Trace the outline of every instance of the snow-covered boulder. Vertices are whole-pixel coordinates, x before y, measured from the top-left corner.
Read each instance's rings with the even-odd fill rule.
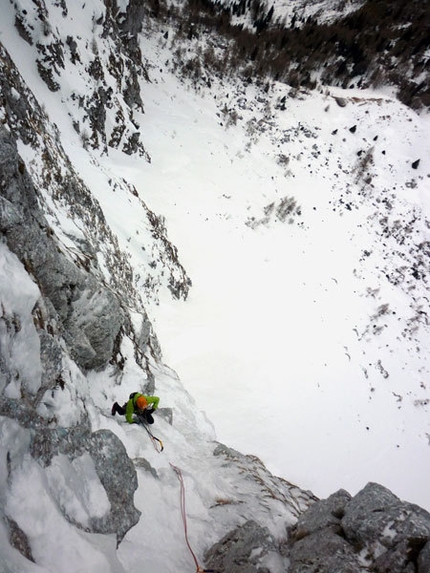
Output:
[[[348,571],[355,572],[372,570],[378,573],[405,573],[409,571],[417,571],[421,573],[428,571],[428,545],[430,541],[430,514],[418,506],[401,500],[385,487],[375,483],[369,483],[353,497],[342,489],[327,499],[316,503],[300,516],[290,533],[290,546],[288,553],[291,563],[291,573],[300,573],[306,571],[327,573],[335,571]]]
[[[217,570],[227,570],[232,573],[273,571],[269,565],[284,557],[289,561],[288,573],[364,573],[370,570],[380,573],[407,573],[412,572],[425,573],[429,572],[430,514],[418,506],[402,501],[386,488],[376,483],[370,483],[353,497],[344,490],[340,490],[326,499],[315,502],[298,517],[297,521],[289,530],[286,543],[281,543],[270,535],[269,531],[253,521],[249,521],[228,533],[205,554],[206,565]]]

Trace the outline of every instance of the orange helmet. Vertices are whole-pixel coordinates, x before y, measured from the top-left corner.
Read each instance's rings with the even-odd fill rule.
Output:
[[[138,408],[144,410],[148,405],[146,398],[142,395],[138,397],[136,401],[136,404]]]

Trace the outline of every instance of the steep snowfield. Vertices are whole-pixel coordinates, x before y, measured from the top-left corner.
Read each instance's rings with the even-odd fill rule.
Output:
[[[0,528],[0,570],[5,572],[38,573],[55,571],[59,573],[104,571],[114,573],[146,571],[150,573],[193,570],[193,559],[184,537],[186,526],[190,545],[200,564],[206,550],[229,530],[246,520],[253,519],[267,525],[274,536],[281,539],[286,536],[286,529],[309,504],[311,497],[285,481],[270,475],[257,459],[246,457],[215,442],[212,425],[199,410],[174,373],[166,367],[151,365],[163,407],[173,408],[173,426],[159,415],[152,431],[164,443],[164,452],[157,452],[143,427],[127,424],[123,418],[110,416],[110,405],[115,400],[123,401],[129,392],[142,384],[142,372],[132,361],[132,349],[122,348],[127,360],[120,387],[114,368],[84,376],[71,361],[64,365],[65,387],[53,389],[43,400],[42,408],[55,413],[59,424],[66,427],[76,424],[84,408],[90,419],[93,431],[103,428],[112,430],[121,439],[136,467],[139,487],[135,495],[135,504],[142,514],[140,522],[126,535],[117,552],[115,536],[89,533],[66,522],[64,514],[84,526],[91,518],[103,516],[109,509],[109,503],[90,456],[85,454],[70,462],[65,455],[56,455],[47,468],[42,468],[29,453],[30,432],[11,419],[2,417],[0,421],[0,484],[8,484],[0,492],[3,511],[15,521],[26,535],[30,548],[31,561],[9,545],[9,533],[3,521]],[[30,310],[38,291],[26,274],[21,264],[4,245],[0,245],[0,262],[2,273],[15,295],[12,300],[1,290],[4,313],[14,316],[31,343],[35,333]],[[39,354],[38,347],[18,338],[12,353],[25,355],[26,360],[15,366],[22,379],[34,377]],[[180,470],[187,512],[181,516],[181,486],[175,468]],[[277,557],[268,555],[279,572],[286,568]],[[1,344],[8,340],[2,329],[0,339]]]
[[[145,114],[136,114],[152,163],[115,153],[89,161],[70,128],[71,120],[57,95],[49,92],[31,68],[25,46],[11,25],[7,32],[9,45],[26,78],[41,98],[49,98],[50,115],[63,132],[64,146],[102,206],[139,276],[144,232],[134,198],[111,191],[106,181],[123,176],[135,185],[141,198],[158,214],[165,217],[168,232],[194,285],[187,303],[171,303],[170,295],[150,309],[167,363],[179,373],[181,380],[214,424],[219,438],[244,452],[259,454],[271,470],[323,496],[342,486],[354,492],[369,480],[381,481],[400,496],[428,507],[428,356],[427,278],[429,229],[424,217],[429,211],[428,116],[419,116],[390,98],[390,94],[333,89],[307,94],[292,94],[286,85],[273,84],[267,93],[255,85],[225,85],[213,79],[211,89],[201,86],[198,95],[169,74],[170,42],[163,40],[164,30],[143,38],[141,47],[152,83],[141,83]],[[292,213],[280,220],[275,211],[283,199],[294,199]],[[415,279],[412,268],[419,254],[418,244],[423,244],[422,262]],[[81,42],[90,43],[92,32],[83,28]],[[71,79],[63,87],[65,98]],[[411,166],[419,158],[418,169]]]
[[[255,516],[279,538],[306,502],[295,489],[271,477],[290,505],[263,495],[269,479],[257,462],[237,455],[238,464],[231,464],[227,455],[212,456],[216,439],[240,451],[259,456],[271,471],[323,497],[342,487],[354,493],[371,479],[391,488],[396,495],[429,509],[429,396],[428,256],[430,199],[428,117],[414,114],[383,93],[331,90],[292,94],[287,86],[273,84],[267,93],[257,85],[223,85],[217,82],[197,93],[176,79],[165,64],[171,53],[158,47],[163,33],[142,38],[142,50],[148,63],[151,83],[141,83],[145,114],[136,114],[151,163],[112,151],[107,156],[83,151],[71,124],[79,109],[62,105],[69,88],[52,95],[38,78],[29,47],[18,37],[9,14],[8,27],[2,27],[2,39],[25,78],[60,129],[63,145],[82,178],[89,184],[138,275],[149,239],[137,200],[120,186],[114,192],[108,180],[128,179],[151,209],[165,217],[168,234],[194,284],[187,302],[173,302],[167,290],[148,302],[147,308],[161,343],[165,362],[180,375],[154,364],[156,390],[163,406],[173,408],[173,425],[158,417],[153,430],[166,446],[162,454],[156,452],[144,431],[109,415],[113,400],[122,401],[143,382],[141,371],[129,359],[119,384],[112,370],[84,377],[71,362],[67,365],[74,388],[53,391],[52,400],[60,424],[74,423],[84,402],[94,429],[108,428],[120,437],[138,468],[139,488],[134,498],[143,518],[126,536],[115,555],[115,539],[77,531],[58,518],[57,502],[84,520],[85,512],[106,511],[106,501],[98,479],[79,481],[80,471],[94,475],[84,458],[69,468],[59,456],[47,479],[34,460],[24,455],[7,502],[9,510],[24,521],[41,566],[22,563],[21,572],[52,571],[70,573],[70,564],[85,563],[85,571],[137,572],[164,573],[192,570],[193,562],[185,544],[179,505],[180,485],[171,463],[181,468],[186,487],[190,540],[198,556],[239,521]],[[10,312],[19,315],[29,341],[27,360],[18,366],[28,379],[40,368],[29,309],[37,296],[20,263],[2,246],[0,258],[1,272],[13,274],[14,301],[1,292]],[[2,423],[2,474],[7,475],[6,450],[17,451],[29,436],[8,420]],[[8,545],[3,529],[0,533],[0,552],[17,567],[24,559]],[[79,29],[84,40],[91,43],[92,29]],[[99,14],[100,4],[94,1],[85,5]],[[59,557],[55,546],[71,549]],[[132,345],[122,351],[132,357]],[[138,288],[145,279],[135,276]]]
[[[124,166],[124,174],[132,180],[153,209],[166,216],[167,229],[194,284],[188,302],[171,304],[166,300],[153,311],[165,358],[215,425],[218,437],[238,449],[259,455],[271,470],[324,496],[341,486],[354,492],[370,480],[380,481],[402,497],[430,507],[427,479],[429,467],[428,373],[428,257],[429,167],[428,116],[419,117],[383,93],[330,90],[288,98],[288,87],[274,84],[267,95],[254,86],[213,86],[198,97],[156,67],[151,71],[152,85],[143,87],[146,110],[142,123],[152,162],[150,166]],[[274,212],[265,215],[264,208],[284,197],[293,197],[302,211],[281,222]],[[219,110],[225,106],[241,116],[233,127]],[[276,109],[283,95],[287,95],[286,110]],[[154,54],[154,61],[166,61],[168,54]],[[150,58],[148,40],[144,41],[145,55]],[[419,158],[418,169],[411,166]]]

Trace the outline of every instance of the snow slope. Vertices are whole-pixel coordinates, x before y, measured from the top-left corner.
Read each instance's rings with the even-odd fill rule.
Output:
[[[165,358],[214,423],[220,439],[243,451],[258,454],[271,470],[323,496],[342,486],[354,493],[369,480],[383,482],[399,496],[430,507],[427,479],[429,468],[428,365],[428,261],[429,165],[428,116],[418,116],[383,93],[329,90],[287,99],[286,110],[276,109],[289,87],[274,84],[267,96],[255,86],[217,86],[196,95],[154,65],[151,85],[143,86],[146,105],[145,140],[153,160],[149,167],[122,165],[150,206],[165,216],[170,235],[194,284],[188,302],[171,304],[167,299],[153,312]],[[294,197],[302,212],[282,222],[264,208],[284,197]],[[241,119],[229,126],[220,111],[224,106],[237,111]],[[168,54],[154,53],[153,61],[164,61]],[[146,57],[151,46],[144,40]],[[411,164],[420,158],[418,170]]]
[[[15,521],[29,542],[28,558],[10,545],[8,529],[2,519],[0,527],[0,572],[38,573],[105,572],[116,573],[144,571],[149,573],[193,570],[193,558],[184,537],[186,525],[190,546],[201,564],[206,550],[227,532],[248,519],[254,519],[267,525],[274,536],[284,538],[286,529],[309,504],[312,497],[284,480],[271,476],[258,459],[249,458],[214,441],[213,427],[200,411],[175,374],[160,364],[152,365],[163,407],[172,407],[173,426],[159,414],[153,431],[164,444],[163,452],[158,452],[141,426],[127,424],[124,419],[110,416],[110,403],[121,399],[142,383],[142,372],[132,360],[132,350],[123,345],[123,352],[128,358],[119,386],[115,367],[84,376],[71,361],[64,363],[65,387],[52,389],[44,398],[41,406],[57,416],[58,423],[67,428],[78,422],[84,404],[93,430],[109,429],[120,438],[135,466],[138,478],[135,505],[142,513],[139,523],[129,531],[117,549],[115,536],[90,533],[84,529],[93,516],[102,517],[109,509],[109,503],[90,456],[85,453],[70,462],[65,454],[56,455],[45,469],[27,452],[32,433],[13,420],[2,416],[0,420],[0,490],[2,513]],[[34,304],[37,289],[16,257],[1,243],[0,248],[0,269],[14,293],[13,299],[0,290],[4,313],[15,316],[29,342],[36,334],[29,308]],[[32,378],[39,353],[35,346],[18,337],[13,352],[25,354],[27,360],[14,365],[21,378]],[[180,471],[186,504],[185,523],[181,514],[181,486],[175,467]],[[285,565],[280,558],[268,555],[275,571],[284,571]],[[8,340],[2,327],[0,338],[2,345]],[[64,513],[71,518],[71,522],[64,520]],[[73,522],[82,524],[84,528],[77,528]]]
[[[68,367],[75,390],[53,392],[52,401],[64,426],[78,420],[79,399],[84,399],[93,429],[108,428],[120,437],[138,468],[139,486],[135,501],[144,518],[127,534],[116,555],[114,539],[76,531],[58,519],[57,502],[66,505],[70,513],[85,520],[85,512],[106,511],[103,490],[84,457],[71,468],[59,457],[46,477],[31,458],[23,454],[7,503],[9,511],[26,523],[41,566],[22,563],[21,571],[67,571],[85,562],[85,571],[141,571],[143,561],[148,572],[190,571],[193,564],[184,542],[179,506],[179,483],[170,463],[183,469],[186,487],[191,540],[199,555],[240,520],[256,516],[279,537],[307,502],[294,488],[276,483],[290,494],[288,509],[275,498],[261,504],[262,492],[247,476],[267,476],[259,466],[237,454],[239,466],[224,455],[214,458],[215,438],[243,452],[259,456],[271,471],[323,497],[342,487],[354,493],[370,480],[382,483],[399,496],[429,509],[429,406],[428,319],[429,165],[428,116],[417,116],[384,93],[332,90],[304,93],[290,92],[287,85],[273,84],[267,93],[255,84],[224,85],[215,81],[197,93],[168,70],[169,42],[161,48],[162,31],[141,40],[152,83],[141,82],[145,113],[136,115],[151,162],[110,151],[108,156],[83,150],[71,127],[75,108],[62,105],[68,90],[52,95],[38,77],[28,46],[20,38],[11,24],[2,30],[2,38],[25,78],[60,130],[65,148],[82,178],[89,184],[135,270],[142,264],[142,245],[148,238],[137,202],[119,186],[114,193],[106,182],[126,178],[155,213],[164,216],[168,232],[194,285],[186,302],[173,302],[168,289],[146,302],[167,362],[179,375],[155,363],[156,389],[164,406],[174,408],[174,426],[159,418],[153,431],[164,441],[165,451],[158,455],[143,431],[108,415],[112,400],[122,400],[142,382],[141,372],[130,360],[119,384],[112,370],[85,376],[70,362]],[[37,343],[29,314],[37,294],[18,261],[1,245],[0,265],[14,287],[14,300],[1,290],[8,312],[19,315],[30,342],[28,360],[19,366],[23,377],[35,375],[26,364],[37,363]],[[2,422],[2,444],[18,452],[29,436],[12,422]],[[16,566],[22,558],[9,547],[1,530],[1,552]],[[52,543],[54,532],[59,546],[72,548],[59,558]],[[1,475],[6,476],[6,447],[2,447]],[[81,35],[90,43],[92,32],[88,27]],[[92,480],[78,480],[83,467]],[[86,3],[99,14],[99,2]]]
[[[199,94],[176,79],[169,70],[170,45],[162,31],[153,30],[140,45],[152,83],[141,82],[145,113],[134,116],[141,124],[151,163],[111,151],[108,157],[87,158],[75,136],[63,138],[66,150],[99,201],[139,277],[142,261],[141,220],[132,197],[119,201],[117,192],[106,192],[108,180],[122,177],[134,184],[141,198],[157,213],[165,217],[168,232],[194,285],[186,303],[173,303],[167,290],[161,303],[148,307],[167,363],[178,372],[183,383],[215,425],[218,438],[242,451],[258,454],[271,470],[324,497],[340,486],[355,492],[370,480],[381,482],[401,497],[428,506],[428,360],[427,273],[429,190],[428,116],[417,115],[383,93],[333,90],[297,94],[284,85],[274,83],[267,94],[258,85],[224,85],[213,78],[211,89],[201,85]],[[49,98],[50,116],[66,135],[71,114],[35,75],[12,26],[7,31],[15,59],[39,97]],[[292,199],[292,214],[277,216],[277,208]],[[418,170],[411,163],[420,158]],[[65,82],[63,100],[69,88]]]

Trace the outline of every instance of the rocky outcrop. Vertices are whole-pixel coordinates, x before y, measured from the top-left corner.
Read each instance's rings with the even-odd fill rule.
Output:
[[[74,499],[70,492],[70,499],[63,500],[61,490],[61,478],[58,490],[54,479],[51,486],[51,494],[57,501],[58,507],[65,519],[74,526],[88,532],[104,534],[115,534],[119,544],[128,530],[139,521],[140,513],[134,505],[134,494],[138,484],[136,472],[133,463],[128,456],[124,446],[117,436],[108,430],[91,431],[84,419],[80,425],[69,428],[58,427],[54,429],[49,428],[47,422],[21,401],[0,398],[0,416],[15,422],[9,422],[11,435],[18,430],[12,425],[17,422],[21,424],[20,435],[22,453],[28,450],[41,467],[48,469],[57,460],[57,472],[64,473],[65,479],[83,466],[90,473],[94,467],[94,477],[104,490],[107,501],[105,510],[102,515],[96,510],[87,507],[85,512],[75,512],[76,505],[80,501]],[[31,553],[30,550],[23,551],[25,536],[13,522],[12,517],[4,516],[9,526],[11,536],[13,534],[22,554]],[[12,466],[19,462],[8,452],[7,457],[10,475]]]
[[[1,175],[0,198],[0,231],[5,237],[9,249],[17,255],[27,270],[35,279],[44,298],[48,299],[55,310],[57,322],[61,327],[62,333],[70,348],[72,356],[81,367],[88,369],[104,367],[111,358],[115,341],[123,320],[123,314],[119,302],[111,291],[103,288],[92,275],[79,269],[60,252],[50,232],[48,223],[39,208],[36,194],[24,163],[19,156],[15,142],[10,132],[3,128],[0,132],[0,165]],[[44,336],[44,354],[48,353],[48,347],[53,353],[55,342]]]
[[[290,533],[290,544],[288,555],[291,561],[291,573],[313,572],[328,573],[338,571],[355,573],[372,570],[376,573],[427,573],[430,569],[428,558],[428,550],[430,538],[430,514],[418,506],[402,501],[386,488],[376,483],[370,483],[353,498],[346,492],[341,490],[328,498],[315,504],[301,516]]]
[[[425,573],[430,570],[428,560],[426,568],[417,568],[419,558],[421,551],[430,540],[430,514],[418,506],[410,503],[403,502],[386,488],[374,483],[370,483],[345,506],[345,514],[341,521],[341,527],[349,543],[365,553],[366,558],[371,560],[374,571],[381,573],[401,573],[416,570],[420,573]]]
[[[138,269],[133,269],[126,253],[120,247],[117,236],[113,232],[106,219],[102,207],[79,176],[62,146],[60,133],[39,104],[21,76],[5,48],[0,44],[0,115],[17,140],[22,141],[31,156],[20,160],[20,170],[26,169],[31,178],[40,209],[49,217],[49,226],[44,222],[46,233],[62,239],[62,245],[56,244],[78,268],[96,277],[98,282],[108,284],[111,290],[117,293],[127,307],[135,308],[137,303],[139,312],[145,315],[141,293],[148,299],[155,300],[161,287],[169,288],[173,296],[186,298],[191,282],[179,261],[177,251],[168,239],[163,219],[151,211],[140,197],[136,189],[123,179],[105,178],[106,193],[122,194],[124,201],[132,200],[140,214],[141,227],[135,237],[145,255]],[[155,337],[149,322],[145,316],[143,329],[148,332],[155,348]],[[63,223],[64,217],[69,220],[66,237]],[[87,76],[88,82],[98,87],[96,79]],[[124,130],[125,123],[121,120],[119,127]],[[110,134],[114,138],[115,126]]]
[[[34,562],[34,559],[32,555],[31,548],[26,535],[18,525],[15,521],[5,516],[3,520],[7,529],[9,539],[11,546],[18,551],[27,559],[32,562]]]
[[[92,20],[94,36],[91,44],[64,32],[68,26],[54,26],[52,21],[65,22],[70,16],[65,1],[51,6],[43,0],[34,0],[29,8],[25,3],[15,3],[15,27],[23,40],[34,47],[36,67],[41,78],[53,93],[61,90],[68,92],[66,98],[80,120],[74,120],[74,127],[80,133],[85,144],[107,153],[110,147],[119,149],[128,154],[137,154],[151,161],[141,141],[141,135],[133,118],[134,110],[144,111],[140,93],[139,78],[149,79],[143,63],[137,36],[142,26],[142,8],[136,3],[130,3],[124,14],[115,1],[105,1],[105,12],[92,11],[85,3],[81,6],[82,16]],[[95,80],[92,91],[89,87],[80,90],[70,76],[70,65],[74,68],[72,76],[89,76]],[[103,51],[109,56],[101,60],[98,54]]]
[[[149,347],[158,357],[161,351],[134,284],[133,270],[106,221],[101,207],[75,172],[61,145],[58,132],[34,98],[5,49],[0,45],[0,88],[2,95],[0,110],[10,130],[3,128],[0,137],[0,168],[2,177],[0,196],[0,232],[5,236],[9,249],[15,253],[38,284],[42,295],[34,312],[42,344],[41,358],[44,362],[43,387],[60,381],[61,367],[55,334],[65,339],[76,362],[84,369],[103,368],[109,361],[121,365],[121,342],[125,335],[132,339],[136,347],[136,360],[145,369],[144,351]],[[173,294],[186,297],[189,286],[189,280],[179,262],[174,248],[166,238],[166,232],[160,220],[141,202],[142,214],[148,221],[160,249],[152,249],[154,257],[161,259],[161,250],[167,253],[165,260],[171,267],[164,277]],[[18,154],[15,138],[32,148],[39,161],[28,166]],[[77,223],[75,235],[69,229],[65,244],[58,239],[63,233],[60,219],[65,217]],[[135,307],[137,302],[142,318],[141,330],[136,332],[128,313],[127,307]],[[147,277],[148,288],[156,297],[156,282]],[[160,272],[149,257],[148,268],[151,273]],[[48,224],[45,213],[51,218]]]
[[[106,429],[93,433],[85,419],[70,428],[52,427],[56,420],[43,418],[36,409],[46,392],[57,387],[63,388],[63,358],[69,353],[83,369],[104,367],[113,358],[114,347],[125,318],[117,298],[90,274],[76,267],[60,250],[40,208],[37,196],[24,164],[18,154],[16,144],[10,132],[3,128],[0,131],[0,231],[10,251],[14,252],[38,286],[41,295],[29,317],[13,313],[2,304],[0,316],[0,329],[2,348],[0,355],[1,390],[0,401],[0,419],[2,428],[10,428],[7,435],[19,432],[22,452],[26,451],[26,442],[33,458],[44,468],[49,468],[55,459],[64,460],[57,465],[69,472],[74,466],[94,469],[94,475],[107,500],[108,509],[101,515],[96,511],[83,512],[84,519],[74,513],[73,500],[69,505],[59,498],[58,506],[65,519],[78,528],[88,532],[103,534],[115,534],[118,543],[139,520],[140,512],[135,508],[133,498],[137,485],[136,473],[123,444],[114,434]],[[14,342],[31,318],[38,332],[41,369],[39,383],[33,381],[30,388],[15,363],[13,354]],[[11,544],[27,559],[32,559],[30,546],[25,533],[11,517],[0,512],[0,520],[4,523]],[[19,388],[20,399],[12,399],[3,394],[10,384]],[[7,450],[7,463],[12,467],[19,463],[17,455]],[[33,364],[27,368],[37,378],[37,365]],[[148,342],[148,335],[141,337],[140,344]],[[37,357],[29,351],[29,344],[26,349],[33,360]],[[8,467],[8,481],[13,473]],[[6,438],[3,443],[4,448],[8,447]],[[52,496],[57,496],[53,485]]]
[[[362,573],[371,571],[375,573],[428,573],[430,569],[430,514],[418,506],[401,500],[385,487],[375,483],[370,483],[354,497],[344,490],[340,490],[327,499],[316,502],[299,517],[295,525],[289,529],[287,543],[276,542],[257,523],[248,522],[228,534],[206,553],[206,566],[222,570],[227,569],[232,573],[273,571],[266,565],[269,553],[285,558],[290,566],[273,570],[291,573]]]
[[[138,522],[141,513],[134,506],[133,496],[138,484],[136,473],[133,463],[128,456],[123,444],[116,435],[106,429],[92,433],[84,424],[73,428],[58,428],[54,430],[47,429],[41,430],[32,436],[30,447],[31,455],[45,466],[49,466],[55,456],[65,455],[70,462],[87,454],[91,457],[97,475],[106,492],[111,509],[103,516],[92,516],[84,524],[77,521],[75,517],[69,514],[66,505],[62,507],[64,517],[76,526],[91,532],[107,534],[115,533],[119,544],[127,531]]]
[[[93,432],[78,390],[73,387],[74,381],[84,379],[89,370],[109,369],[119,381],[127,359],[134,359],[150,392],[154,392],[154,376],[149,366],[160,359],[161,351],[134,281],[133,270],[107,222],[102,208],[76,172],[61,144],[59,131],[36,100],[4,47],[0,44],[0,233],[6,269],[11,272],[2,284],[2,303],[0,307],[0,430],[5,463],[0,482],[1,497],[13,487],[15,476],[24,458],[31,467],[36,466],[58,510],[67,522],[87,533],[114,535],[118,544],[141,517],[133,499],[137,484],[136,472],[123,444],[116,435],[106,429]],[[151,212],[128,183],[112,181],[114,188],[126,187],[141,208],[142,220],[152,231],[148,268],[155,267],[152,257],[162,266],[162,253],[168,253],[170,268],[166,275],[167,286],[179,296],[186,296],[189,281],[177,258],[175,249],[169,242],[161,219]],[[26,560],[33,560],[30,530],[14,510],[1,507],[0,512],[0,533]],[[68,50],[58,42],[58,66],[50,66],[49,57],[57,57],[48,47],[34,43],[31,35],[37,32],[23,15],[19,33],[44,56],[45,71],[39,69],[51,90],[63,71],[61,61]],[[14,297],[4,297],[5,291],[22,288],[19,277],[30,285],[23,295],[26,304],[15,304]],[[48,40],[52,32],[43,1],[34,3]],[[95,84],[103,81],[105,66],[96,57],[89,73]],[[139,148],[139,139],[135,133],[121,141],[131,153]],[[86,504],[91,495],[84,492],[94,487],[103,504]],[[70,36],[67,45],[79,64],[79,45]],[[134,80],[127,96],[131,106],[139,104]],[[60,420],[61,399],[67,401],[70,415]],[[103,120],[108,100],[95,113]],[[120,72],[117,79],[127,87],[127,75]],[[75,487],[67,487],[68,476],[75,478]],[[32,345],[24,334],[31,330]],[[66,5],[62,2],[63,16],[67,15]],[[123,342],[126,337],[128,353],[124,351]],[[147,280],[153,292],[155,282]],[[62,225],[67,220],[67,231]]]
[[[263,528],[254,521],[248,521],[233,531],[229,533],[209,550],[205,557],[208,567],[217,571],[227,571],[237,573],[270,573],[270,570],[264,566],[264,562],[270,559],[270,555],[277,552],[277,544],[267,528]]]

